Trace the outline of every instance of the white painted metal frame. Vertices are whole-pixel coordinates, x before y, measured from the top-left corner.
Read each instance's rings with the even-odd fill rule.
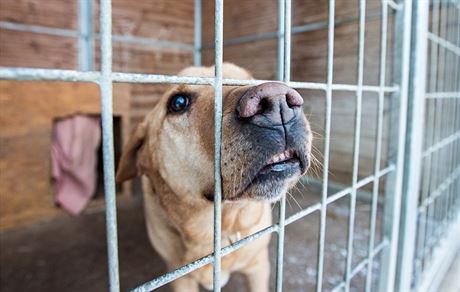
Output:
[[[317,211],[320,215],[316,283],[316,292],[323,291],[327,206],[346,196],[350,196],[346,266],[343,281],[331,290],[335,291],[350,290],[351,279],[362,271],[366,271],[365,290],[372,291],[372,267],[377,255],[382,255],[378,290],[412,289],[413,267],[418,257],[425,261],[427,255],[445,247],[454,248],[459,240],[451,237],[459,229],[460,189],[460,140],[459,65],[459,29],[443,28],[443,34],[427,31],[429,8],[425,1],[402,1],[382,0],[381,16],[379,86],[365,85],[363,81],[366,19],[380,15],[366,15],[366,0],[359,0],[359,36],[357,84],[333,84],[334,36],[335,26],[355,19],[338,20],[335,16],[335,0],[329,0],[328,22],[291,28],[291,0],[278,0],[279,30],[273,34],[250,36],[228,42],[228,45],[274,37],[278,38],[278,79],[295,88],[322,90],[325,94],[324,153],[321,200],[316,203],[286,218],[285,196],[280,199],[279,222],[225,247],[221,248],[221,207],[220,152],[223,85],[255,85],[269,80],[240,80],[224,79],[222,75],[223,49],[223,0],[215,0],[215,76],[211,78],[112,72],[112,42],[123,41],[158,46],[174,47],[194,51],[194,64],[201,64],[201,0],[195,0],[195,40],[193,45],[183,44],[125,36],[112,35],[111,0],[100,0],[100,35],[93,35],[92,26],[88,22],[91,9],[80,0],[81,16],[80,33],[67,30],[0,22],[0,28],[28,31],[80,38],[80,71],[24,68],[0,68],[0,79],[19,80],[53,80],[91,82],[99,84],[101,90],[104,172],[109,270],[109,291],[119,291],[119,284],[112,120],[112,82],[206,84],[215,87],[215,172],[214,252],[204,257],[141,285],[132,291],[148,291],[158,288],[207,264],[213,264],[214,291],[220,291],[220,262],[222,257],[269,233],[277,232],[276,291],[282,291],[284,242],[284,227]],[[338,90],[356,93],[355,129],[351,186],[328,196],[329,174],[329,157],[333,92]],[[322,26],[328,30],[327,75],[325,83],[299,82],[291,81],[290,70],[291,34],[308,31]],[[378,93],[376,145],[373,175],[358,180],[358,173],[362,101],[364,91]],[[367,257],[356,265],[352,265],[356,200],[358,189],[373,182],[371,202],[370,231]],[[422,149],[422,133],[425,103],[428,100],[440,101],[449,100],[454,106],[436,107],[436,111],[428,110],[428,116],[445,114],[453,121],[437,120],[435,124],[444,125],[442,138]],[[428,40],[442,53],[442,78],[430,76],[430,82],[442,81],[443,86],[429,87],[431,91],[425,92],[426,48]],[[417,220],[427,215],[440,217],[444,231],[433,236],[434,245],[416,243]],[[392,98],[391,116],[392,134],[388,167],[381,169],[384,97],[391,94]],[[386,86],[387,29],[390,12],[394,15],[393,50],[393,85]],[[379,182],[386,177],[385,209],[382,240],[376,243],[377,204],[379,193]],[[422,267],[426,281],[419,287],[434,288],[441,274],[430,271],[434,269],[446,270],[444,261]],[[101,40],[101,71],[92,71],[91,47],[95,37]],[[438,54],[432,51],[431,71],[436,72]],[[459,6],[449,3],[456,12],[449,11],[450,19],[456,16],[458,24]],[[420,185],[420,177],[427,174],[429,179],[428,188]],[[450,166],[440,174],[438,170],[440,161]],[[431,8],[434,20],[440,9],[436,5]],[[429,161],[427,170],[421,167],[423,158]],[[436,160],[437,169],[433,168],[432,156],[442,157]],[[425,195],[420,203],[418,196],[420,187]],[[413,250],[420,246],[424,250],[416,255]],[[427,132],[431,138],[437,129],[432,129]],[[424,224],[423,233],[431,233]],[[444,21],[448,16],[443,9]],[[434,188],[432,179],[438,182]],[[440,197],[444,201],[438,204]],[[411,35],[413,40],[411,51]]]

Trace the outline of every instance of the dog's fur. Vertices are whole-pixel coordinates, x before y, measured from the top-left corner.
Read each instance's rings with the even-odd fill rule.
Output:
[[[137,175],[142,175],[146,223],[150,242],[167,264],[169,269],[174,269],[213,252],[213,220],[214,162],[214,92],[212,86],[178,85],[170,88],[135,130],[127,144],[121,158],[116,180],[120,182]],[[280,138],[277,133],[261,134],[259,128],[249,129],[234,115],[240,98],[252,86],[240,87],[224,86],[223,91],[223,115],[221,171],[222,175],[222,247],[227,246],[239,238],[243,238],[270,225],[272,221],[270,202],[276,200],[295,184],[307,167],[311,143],[311,137],[308,123],[303,113],[297,130],[301,135],[292,139],[285,134],[282,139],[291,139],[280,146]],[[222,258],[221,282],[224,286],[233,271],[243,272],[248,278],[251,291],[268,291],[269,271],[268,245],[270,239],[267,235]],[[302,171],[280,181],[255,184],[251,181],[266,159],[285,149],[290,143],[295,144],[306,166]],[[212,290],[212,264],[202,268],[172,282],[175,291],[198,291],[199,284]],[[192,96],[190,110],[181,114],[168,112],[168,104],[170,97],[180,92]],[[223,78],[252,79],[251,75],[245,70],[232,64],[225,63],[223,67]],[[192,76],[213,77],[214,67],[190,67],[180,72],[179,76]]]

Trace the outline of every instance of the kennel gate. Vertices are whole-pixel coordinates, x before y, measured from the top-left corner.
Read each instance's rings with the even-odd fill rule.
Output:
[[[133,291],[148,291],[162,286],[207,264],[214,264],[214,291],[220,291],[220,261],[221,257],[268,233],[277,233],[276,291],[282,291],[284,232],[285,226],[318,211],[320,219],[316,276],[316,291],[322,292],[327,206],[344,196],[350,196],[345,277],[332,291],[349,291],[351,279],[359,272],[372,265],[375,257],[381,253],[382,258],[378,291],[427,291],[437,287],[460,244],[460,222],[460,59],[460,2],[453,0],[405,0],[399,1],[381,0],[379,86],[365,85],[363,81],[366,19],[366,0],[359,0],[359,36],[357,84],[333,84],[334,29],[335,23],[335,0],[329,0],[328,23],[327,77],[325,83],[297,82],[290,80],[291,27],[291,0],[278,0],[278,32],[274,35],[278,40],[278,79],[297,89],[315,89],[325,92],[324,156],[321,200],[287,218],[285,212],[285,196],[280,199],[279,222],[221,249],[220,234],[221,206],[220,149],[223,85],[256,85],[267,80],[235,80],[222,78],[223,47],[223,0],[215,0],[215,78],[210,78],[112,72],[112,47],[111,0],[100,0],[100,28],[101,71],[85,71],[23,68],[0,68],[0,79],[19,80],[56,80],[74,82],[93,82],[98,84],[101,91],[104,175],[107,238],[109,269],[109,291],[119,291],[119,283],[112,119],[112,82],[137,83],[174,83],[212,85],[215,91],[215,180],[214,253],[204,257],[137,287]],[[353,154],[352,185],[328,196],[328,178],[332,93],[338,90],[356,93],[355,127]],[[358,180],[359,145],[363,92],[378,93],[376,143],[373,175]],[[353,239],[357,190],[368,183],[373,183],[371,204],[370,233],[367,258],[352,267]],[[391,132],[389,165],[381,170],[381,157],[384,105],[385,94],[391,94]],[[377,204],[380,179],[386,177],[384,226],[382,240],[376,243]],[[390,13],[393,13],[393,86],[386,86],[387,31]],[[195,28],[194,63],[201,64],[201,0],[195,0]],[[85,43],[85,25],[81,25],[80,62],[92,58],[90,43]],[[367,268],[365,285],[366,291],[371,291],[372,269]],[[87,12],[82,13],[88,24],[91,18]],[[248,40],[257,40],[260,36],[244,37]],[[84,65],[81,69],[92,70],[91,65]]]

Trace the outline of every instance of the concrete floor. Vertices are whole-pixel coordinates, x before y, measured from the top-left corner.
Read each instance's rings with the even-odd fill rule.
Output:
[[[0,233],[0,290],[4,292],[11,291],[105,291],[107,287],[107,270],[105,236],[105,220],[103,212],[75,217],[69,217],[16,230]],[[120,270],[121,291],[130,289],[167,271],[165,265],[150,245],[146,236],[141,199],[133,199],[132,203],[119,207],[118,218]],[[308,216],[286,227],[286,237],[284,268],[284,291],[313,291],[315,286],[319,215],[319,211]],[[328,209],[323,288],[328,291],[342,280],[345,267],[348,210],[349,198],[343,198],[332,204]],[[353,260],[354,267],[367,253],[369,212],[370,208],[369,203],[357,203]],[[298,192],[294,190],[292,194],[295,199],[288,198],[287,215],[291,214],[319,200],[319,188],[309,187]],[[244,278],[238,274],[233,276],[222,291],[246,291]],[[364,283],[365,271],[357,274],[352,281],[353,291],[361,291]],[[274,267],[276,236],[273,234],[271,244],[271,291],[274,285]],[[378,275],[378,258],[373,267],[374,275]],[[380,227],[378,226],[376,243],[380,238]],[[158,291],[169,291],[169,287],[164,287]]]

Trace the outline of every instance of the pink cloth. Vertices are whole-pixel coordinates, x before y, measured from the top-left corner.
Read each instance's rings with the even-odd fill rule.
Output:
[[[97,153],[101,134],[99,118],[82,115],[76,115],[68,118],[57,120],[53,127],[53,139],[51,151],[51,175],[54,180],[55,202],[71,213],[77,215],[85,208],[95,191],[97,179]]]

